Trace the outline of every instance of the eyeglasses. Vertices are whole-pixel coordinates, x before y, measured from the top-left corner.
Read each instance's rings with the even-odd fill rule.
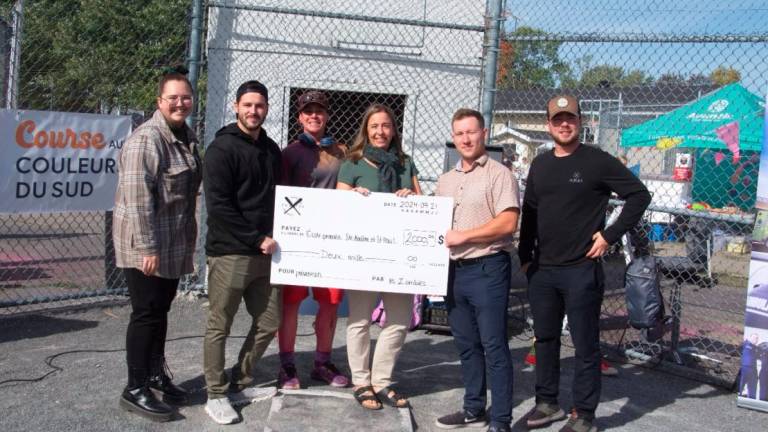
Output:
[[[193,96],[189,95],[185,95],[181,96],[177,95],[170,95],[172,96],[163,97],[159,97],[172,105],[176,105],[180,100],[182,104],[187,105],[191,104],[193,100]]]
[[[474,131],[464,131],[456,132],[452,133],[453,137],[459,139],[464,137],[465,136],[475,136],[483,132],[483,130],[476,130]]]

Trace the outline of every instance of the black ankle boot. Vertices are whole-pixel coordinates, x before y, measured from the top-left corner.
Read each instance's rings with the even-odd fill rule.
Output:
[[[165,361],[165,357],[153,357],[152,364],[151,374],[149,378],[149,385],[150,387],[163,393],[165,401],[176,404],[185,403],[187,396],[187,391],[184,389],[172,383],[172,377]]]
[[[127,411],[132,412],[154,421],[163,422],[168,421],[173,417],[173,412],[172,408],[163,402],[157,399],[148,386],[148,378],[147,371],[143,369],[129,369],[129,382],[122,394],[120,400],[120,406]]]

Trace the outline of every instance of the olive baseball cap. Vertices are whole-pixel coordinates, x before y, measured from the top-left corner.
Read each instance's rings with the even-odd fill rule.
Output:
[[[557,95],[549,100],[547,104],[547,119],[549,120],[559,113],[566,112],[578,117],[580,117],[580,111],[578,99],[570,95]]]

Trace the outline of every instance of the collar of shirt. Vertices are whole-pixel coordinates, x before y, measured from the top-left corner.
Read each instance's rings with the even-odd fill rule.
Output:
[[[462,168],[462,159],[459,159],[456,164],[455,169],[456,171],[465,172],[471,172],[477,165],[484,166],[488,159],[487,153],[485,153],[474,161],[469,169],[465,171]]]

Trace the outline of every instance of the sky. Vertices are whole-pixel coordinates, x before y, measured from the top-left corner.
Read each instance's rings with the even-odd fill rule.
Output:
[[[592,65],[607,64],[622,66],[627,70],[639,69],[654,76],[669,72],[687,75],[694,73],[708,74],[719,65],[734,67],[742,73],[742,84],[757,94],[764,95],[768,89],[768,26],[768,0],[553,0],[506,0],[506,9],[508,14],[505,26],[510,33],[517,26],[529,26],[564,35],[606,34],[631,37],[653,35],[660,39],[699,36],[714,36],[723,37],[744,36],[761,38],[765,41],[730,43],[715,42],[707,43],[628,43],[594,42],[564,43],[560,49],[560,57],[570,62],[588,55],[592,57]]]

